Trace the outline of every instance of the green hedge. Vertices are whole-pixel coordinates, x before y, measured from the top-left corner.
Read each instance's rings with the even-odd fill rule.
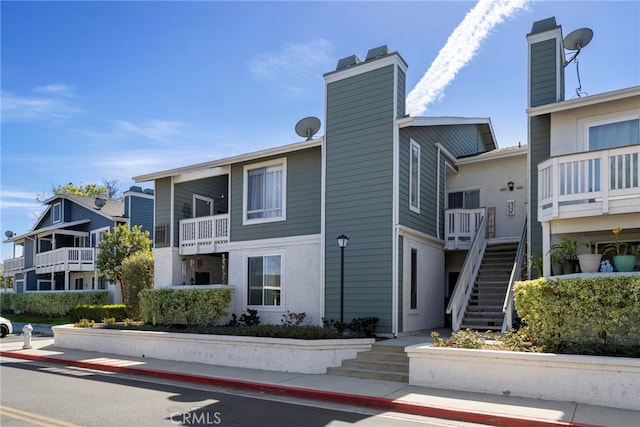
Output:
[[[606,277],[555,279],[544,278],[517,283],[514,289],[515,306],[518,316],[522,319],[526,332],[536,344],[544,347],[545,351],[586,354],[606,354],[615,355],[625,353],[640,345],[640,276],[616,276]]]
[[[50,317],[59,317],[68,315],[71,309],[78,305],[87,304],[104,304],[108,303],[109,297],[109,291],[85,291],[81,292],[38,292],[16,293],[10,293],[8,304],[5,300],[6,296],[3,296],[2,303],[2,309],[5,310],[5,304],[9,305],[6,310],[20,311],[19,312]]]
[[[168,325],[185,323],[189,327],[195,325],[214,325],[227,314],[227,309],[231,301],[231,289],[146,289],[139,292],[140,306],[144,321],[156,324]]]
[[[4,312],[11,311],[11,297],[13,294],[13,292],[4,292],[0,293],[0,311]]]
[[[99,323],[106,318],[113,318],[117,321],[122,321],[128,317],[125,304],[111,304],[107,305],[97,304],[84,304],[75,307],[69,311],[70,322],[75,323],[83,319],[92,320]]]

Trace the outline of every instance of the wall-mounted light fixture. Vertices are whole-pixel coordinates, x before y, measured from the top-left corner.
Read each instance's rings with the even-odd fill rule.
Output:
[[[509,181],[507,184],[509,191],[513,191],[514,189],[514,183],[513,181]]]

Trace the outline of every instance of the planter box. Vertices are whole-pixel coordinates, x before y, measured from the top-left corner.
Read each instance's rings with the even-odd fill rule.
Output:
[[[343,359],[355,358],[358,352],[370,349],[375,339],[356,339],[306,340],[216,335],[88,328],[75,328],[71,325],[53,326],[55,347],[101,352],[126,356],[149,357],[158,359],[212,364],[216,365],[300,373],[326,373],[327,367],[340,366]]]
[[[572,401],[587,404],[637,410],[640,399],[640,359],[628,358],[500,351],[433,347],[426,345],[414,345],[406,348],[410,363],[409,380],[412,385],[494,394],[536,398],[550,400]]]

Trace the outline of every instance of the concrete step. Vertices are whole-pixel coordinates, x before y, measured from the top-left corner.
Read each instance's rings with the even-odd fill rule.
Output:
[[[407,357],[407,362],[395,362],[359,359],[355,359],[343,360],[341,367],[351,369],[362,369],[387,373],[387,372],[394,373],[399,372],[408,374],[409,370],[409,362]]]
[[[336,367],[329,367],[327,370],[327,374],[334,375],[338,375],[350,377],[391,381],[407,383],[409,382],[409,373],[404,373],[384,372],[376,370]]]
[[[376,351],[372,350],[372,351],[359,352],[357,356],[357,360],[370,361],[377,362],[400,363],[408,363],[409,360],[405,352],[400,353],[394,352],[384,352]]]

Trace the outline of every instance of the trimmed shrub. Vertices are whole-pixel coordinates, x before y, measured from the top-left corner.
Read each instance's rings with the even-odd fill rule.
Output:
[[[92,320],[96,322],[102,322],[102,319],[109,318],[114,318],[114,321],[121,321],[127,318],[126,306],[123,304],[112,304],[108,305],[98,304],[92,305],[88,304],[84,304],[75,307],[69,311],[70,322],[75,323],[82,319]]]
[[[562,353],[621,355],[638,352],[640,345],[640,276],[625,276],[617,275],[608,277],[553,279],[544,278],[517,283],[514,289],[516,311],[524,324],[524,331],[536,345],[544,346],[544,351]]]
[[[127,310],[130,317],[138,319],[141,317],[141,313],[139,299],[138,295],[141,290],[153,288],[154,272],[154,259],[152,251],[139,251],[130,255],[122,261],[121,269],[122,273],[123,292],[126,294],[124,299],[127,303]]]
[[[12,293],[10,299],[10,310],[19,311],[25,313],[50,317],[61,317],[69,314],[70,310],[78,305],[87,304],[104,304],[108,303],[109,295],[108,291],[85,291],[81,292],[40,292],[18,293]]]
[[[186,324],[188,328],[195,325],[206,326],[215,325],[221,318],[227,314],[227,308],[231,301],[231,289],[144,289],[139,294],[141,311],[143,320],[155,324],[169,325],[176,324]]]
[[[7,311],[11,311],[11,298],[12,292],[4,292],[0,293],[0,311],[6,312]]]

